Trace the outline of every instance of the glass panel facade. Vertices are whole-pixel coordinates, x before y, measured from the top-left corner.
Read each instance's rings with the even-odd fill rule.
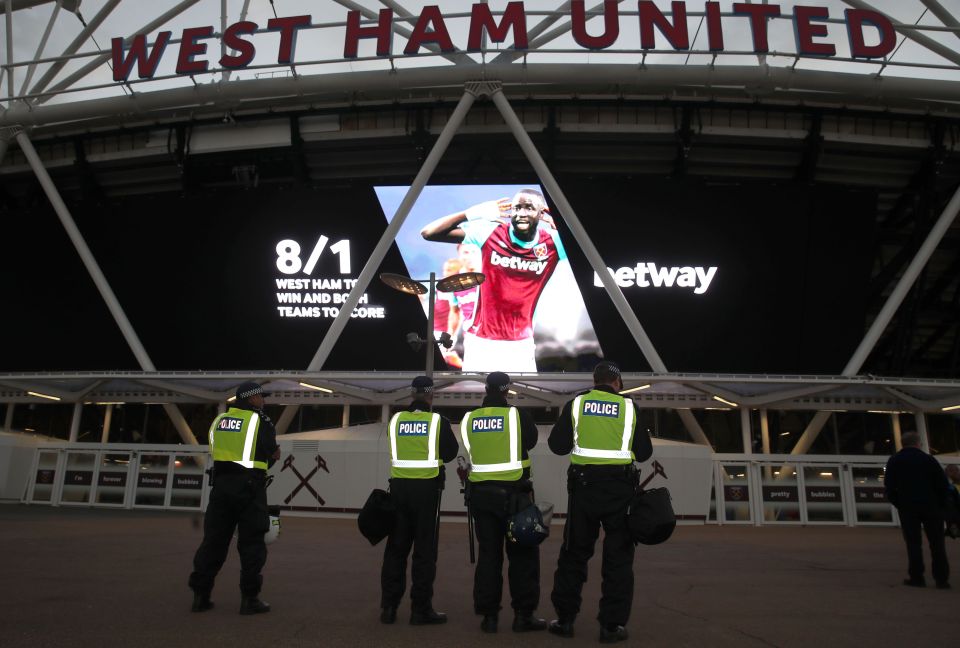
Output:
[[[764,523],[801,523],[801,519],[797,473],[795,465],[766,465],[762,467],[762,495]]]
[[[851,473],[853,485],[856,519],[857,523],[893,523],[893,509],[886,499],[883,486],[884,468],[879,466],[871,467],[851,467]]]
[[[750,502],[749,467],[743,464],[723,464],[721,468],[720,475],[723,486],[723,497],[724,501],[723,516],[724,522],[749,522],[753,519]]]
[[[160,454],[142,454],[139,459],[137,478],[135,489],[135,506],[163,506],[165,502],[165,497],[167,482],[168,468],[171,456]]]
[[[68,452],[66,462],[62,492],[60,499],[61,503],[74,504],[85,504],[91,501],[94,470],[97,459],[96,453],[74,452]]]
[[[803,470],[805,503],[808,522],[834,522],[841,523],[845,521],[843,502],[843,490],[841,486],[839,466],[805,466]]]
[[[36,502],[52,502],[52,499],[56,481],[56,472],[58,457],[58,453],[51,451],[39,451],[38,464],[33,492],[31,501]]]
[[[203,458],[198,455],[177,455],[174,460],[173,479],[171,490],[170,506],[197,509],[201,508],[202,492],[205,466]]]
[[[114,453],[106,452],[101,455],[95,498],[95,503],[109,505],[124,505],[131,457],[129,453],[120,452]]]

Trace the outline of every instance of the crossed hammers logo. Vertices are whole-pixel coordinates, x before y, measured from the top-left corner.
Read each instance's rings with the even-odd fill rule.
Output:
[[[321,469],[328,473],[330,472],[325,461],[322,456],[318,454],[316,458],[317,465],[304,477],[293,464],[295,458],[293,454],[287,456],[282,465],[281,472],[289,468],[296,476],[300,481],[299,485],[285,498],[284,504],[288,504],[297,494],[301,489],[305,488],[316,498],[320,505],[325,505],[325,501],[310,484],[309,480]]]
[[[662,465],[658,461],[654,460],[651,465],[653,469],[653,473],[649,476],[640,484],[640,488],[642,489],[658,475],[662,476],[665,479],[669,479]]]

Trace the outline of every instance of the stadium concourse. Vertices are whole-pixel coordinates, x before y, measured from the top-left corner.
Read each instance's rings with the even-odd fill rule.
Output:
[[[284,517],[281,537],[271,547],[262,594],[274,610],[258,617],[238,617],[237,556],[232,552],[213,593],[215,609],[203,614],[190,614],[191,594],[185,583],[190,559],[201,534],[194,514],[64,509],[0,505],[0,553],[7,557],[0,575],[0,589],[5,593],[0,628],[4,648],[142,647],[295,646],[459,646],[597,646],[598,565],[594,567],[584,591],[584,606],[571,641],[543,633],[515,635],[507,627],[494,637],[482,634],[472,608],[472,567],[468,561],[465,524],[446,520],[441,526],[435,604],[451,618],[444,627],[407,626],[408,602],[403,603],[396,626],[380,625],[376,597],[382,544],[372,548],[360,535],[353,519]],[[892,528],[759,528],[720,526],[680,526],[668,544],[637,549],[636,592],[630,623],[631,645],[664,647],[841,646],[945,646],[956,644],[958,592],[904,587],[905,558],[899,531]],[[541,614],[550,617],[549,590],[560,542],[559,525],[542,547]],[[947,549],[954,564],[960,563],[960,542],[951,542]]]

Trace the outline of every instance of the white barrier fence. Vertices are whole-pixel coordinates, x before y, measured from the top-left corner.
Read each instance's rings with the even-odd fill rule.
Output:
[[[896,510],[886,502],[883,490],[884,457],[812,455],[743,455],[711,454],[707,447],[656,439],[654,458],[642,465],[641,481],[648,487],[668,486],[679,518],[693,522],[759,525],[897,525]],[[32,470],[21,471],[20,500],[30,504],[148,509],[205,510],[209,488],[206,446],[139,445],[46,443],[32,448]],[[377,425],[369,428],[322,432],[323,439],[282,439],[280,460],[269,470],[274,479],[267,493],[270,503],[307,516],[358,512],[373,487],[387,488],[388,455]],[[554,502],[557,515],[566,513],[566,470],[570,460],[550,454],[544,443],[531,453],[537,500]],[[462,481],[467,475],[462,452],[456,461],[448,465],[441,509],[445,516],[464,516]]]

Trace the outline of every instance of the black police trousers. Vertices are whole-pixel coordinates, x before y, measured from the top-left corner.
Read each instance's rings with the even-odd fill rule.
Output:
[[[413,548],[411,571],[411,601],[413,610],[424,611],[432,607],[433,586],[436,573],[437,547],[437,520],[443,482],[439,478],[429,479],[410,479],[392,478],[390,482],[391,499],[397,508],[396,525],[388,537],[385,548],[381,576],[381,607],[397,607],[405,592],[407,558]]]
[[[524,614],[532,613],[538,607],[540,595],[540,573],[539,546],[525,547],[505,539],[510,516],[533,502],[530,496],[530,483],[525,480],[521,482],[505,482],[497,481],[475,482],[470,484],[470,508],[478,543],[478,552],[474,583],[474,611],[480,615],[496,614],[501,608],[503,577],[504,545],[509,563],[508,578],[512,608],[517,612]]]
[[[944,519],[942,513],[932,512],[922,512],[903,508],[898,510],[901,522],[902,533],[907,546],[908,560],[908,575],[913,580],[923,580],[925,570],[923,554],[921,529],[925,532],[931,553],[931,566],[933,577],[937,583],[949,583],[949,566],[945,548]]]
[[[204,538],[194,557],[194,570],[189,577],[189,586],[197,593],[209,595],[213,588],[215,579],[225,560],[235,528],[238,533],[237,548],[241,563],[240,589],[243,596],[254,597],[259,594],[262,582],[261,571],[266,561],[267,551],[263,536],[269,529],[269,516],[267,506],[265,472],[251,470],[243,473],[216,474],[204,520]]]
[[[602,580],[598,619],[601,625],[625,625],[629,618],[632,603],[634,583],[633,568],[634,546],[627,524],[627,511],[635,489],[633,474],[624,468],[611,466],[588,466],[594,479],[578,480],[575,475],[576,466],[568,474],[569,506],[551,599],[560,620],[572,620],[579,613],[582,600],[581,591],[588,574],[587,563],[592,556],[601,525],[604,530],[601,573]]]

